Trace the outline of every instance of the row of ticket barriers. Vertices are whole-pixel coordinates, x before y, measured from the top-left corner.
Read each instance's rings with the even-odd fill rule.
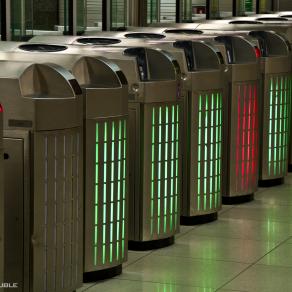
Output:
[[[86,282],[107,278],[121,273],[128,249],[145,250],[172,245],[180,224],[187,225],[202,224],[216,219],[222,203],[237,204],[252,200],[258,186],[270,186],[283,183],[289,166],[292,167],[292,151],[290,142],[292,75],[291,59],[292,23],[263,22],[246,19],[203,22],[198,24],[178,24],[168,27],[132,28],[124,32],[100,32],[93,36],[38,36],[25,43],[0,42],[1,159],[0,232],[0,281],[8,290],[11,284],[19,291],[49,292],[53,291],[72,292]]]

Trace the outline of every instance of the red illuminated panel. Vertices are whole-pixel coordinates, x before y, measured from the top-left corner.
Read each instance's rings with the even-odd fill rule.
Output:
[[[3,107],[0,103],[0,113],[3,113]]]
[[[255,47],[255,50],[256,58],[260,58],[261,56],[261,52],[259,48],[257,47]]]
[[[257,182],[258,156],[258,100],[256,84],[252,83],[247,84],[239,84],[236,91],[237,93],[237,107],[236,147],[236,160],[235,165],[236,177],[235,188],[237,193],[243,194],[247,194],[248,191],[255,186]]]

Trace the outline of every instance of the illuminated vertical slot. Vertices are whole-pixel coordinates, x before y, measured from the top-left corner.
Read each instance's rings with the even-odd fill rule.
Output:
[[[209,187],[210,191],[209,196],[209,206],[210,210],[212,208],[213,194],[213,181],[214,177],[213,168],[214,161],[213,150],[213,145],[214,141],[213,137],[214,131],[214,115],[215,111],[214,104],[214,95],[212,92],[211,97],[211,111],[210,120],[211,118],[210,125],[210,150],[209,148],[210,154],[210,178]]]
[[[211,124],[211,128],[215,129],[211,132],[211,147],[210,152],[212,156],[211,157],[213,169],[211,173],[213,174],[211,174],[213,178],[212,184],[212,188],[214,195],[214,207],[216,208],[218,204],[217,199],[218,201],[218,193],[217,186],[218,188],[217,180],[218,182],[218,177],[216,174],[216,154],[214,151],[215,147],[214,146],[217,142],[217,136],[219,140],[219,125],[217,125],[216,120],[216,116],[219,115],[220,109],[219,93],[211,95],[213,100],[214,98],[214,105],[215,109],[212,115]]]
[[[103,187],[103,258],[103,264],[105,263],[106,257],[106,248],[105,250],[106,244],[106,219],[107,195],[107,141],[108,129],[108,125],[106,121],[104,124],[104,168]]]
[[[246,188],[248,188],[250,176],[251,158],[250,154],[251,146],[251,138],[250,140],[251,132],[251,115],[252,97],[252,93],[253,95],[252,88],[252,84],[250,84],[248,90],[248,112],[247,131],[247,150],[246,175]]]
[[[287,77],[285,77],[285,85],[284,83],[285,89],[283,99],[283,107],[282,126],[282,150],[282,160],[283,158],[282,167],[282,172],[285,173],[286,166],[286,162],[287,156],[286,157],[287,145],[287,141],[288,136],[286,136],[286,122],[287,116],[286,118],[287,112],[287,104],[288,98],[290,98],[291,89],[290,84],[291,84],[289,78]],[[291,111],[291,110],[288,106],[289,110],[290,113]]]
[[[245,0],[245,11],[248,12],[253,12],[253,0]]]
[[[252,173],[255,183],[256,177],[256,162],[257,152],[256,154],[257,148],[257,141],[256,143],[257,135],[256,137],[257,129],[257,121],[258,117],[257,110],[257,89],[256,85],[254,85],[253,104],[253,111],[252,134]]]
[[[151,168],[151,224],[150,228],[151,236],[153,233],[153,227],[154,209],[154,175],[155,157],[155,108],[153,108],[152,111],[152,143]]]
[[[219,182],[218,163],[218,155],[219,147],[218,143],[219,139],[219,133],[218,128],[219,130],[220,116],[220,112],[218,111],[216,113],[216,120],[215,124],[216,128],[215,142],[214,145],[214,155],[215,157],[214,162],[214,166],[215,172],[214,170],[215,184],[214,188],[215,190],[215,199],[217,203],[217,195],[219,187]],[[218,94],[217,93],[216,100],[216,104],[218,109],[219,109],[220,105],[220,98]]]
[[[236,143],[236,190],[238,190],[239,178],[239,165],[240,153],[239,155],[240,147],[240,130],[241,122],[240,124],[241,111],[240,100],[241,102],[240,93],[241,89],[240,85],[238,85],[237,98],[237,124]]]
[[[219,156],[220,154],[219,160],[219,164],[218,169],[219,167],[218,176],[218,191],[217,189],[218,197],[218,198],[217,202],[218,206],[221,200],[221,195],[222,177],[222,148],[223,124],[223,97],[221,92],[220,94],[218,94],[220,100],[219,107],[220,105],[219,118],[219,124],[218,128],[219,132]]]
[[[256,181],[256,175],[254,175],[258,172],[259,162],[258,164],[259,150],[258,146],[259,140],[259,119],[258,100],[259,100],[258,93],[258,88],[256,83],[254,86],[254,122],[255,126],[254,131],[253,145],[254,143],[253,151],[254,155],[253,166],[254,181]]]
[[[97,263],[97,254],[98,250],[97,246],[98,242],[98,202],[99,174],[99,125],[97,122],[96,127],[96,141],[95,160],[95,196],[94,213],[95,211],[94,218],[95,218],[94,225],[94,264],[96,267]]]
[[[158,199],[158,207],[157,228],[157,233],[160,234],[160,229],[161,203],[161,178],[162,180],[161,173],[161,165],[162,157],[161,159],[162,143],[162,108],[160,105],[159,110],[159,130],[158,141],[159,145],[158,150],[158,195],[157,193]]]
[[[283,77],[281,77],[280,80],[280,87],[279,106],[279,140],[278,159],[278,172],[280,175],[281,171],[283,162],[282,152],[283,154],[283,130],[282,126],[283,114],[283,89],[284,91]]]
[[[126,149],[127,142],[126,144],[127,138],[127,129],[126,120],[125,120],[122,122],[123,126],[123,159],[122,158],[123,164],[123,205],[122,224],[122,256],[124,259],[125,245],[125,225],[126,203],[125,205],[126,199],[126,159],[127,147]]]
[[[174,178],[175,172],[174,168],[175,156],[175,127],[174,123],[175,119],[175,108],[173,105],[171,108],[171,135],[172,139],[171,146],[171,173],[170,186],[171,206],[172,214],[170,217],[170,226],[171,226],[170,230],[172,230],[175,213],[174,206]]]
[[[164,168],[165,166],[164,183],[164,233],[166,232],[167,226],[167,204],[168,192],[167,188],[168,178],[168,143],[169,145],[168,136],[168,128],[169,124],[168,115],[168,106],[166,106],[165,109],[165,159],[164,157],[165,161]]]
[[[111,184],[111,190],[110,209],[110,258],[110,263],[112,262],[113,246],[113,224],[114,200],[114,163],[115,143],[115,124],[113,120],[111,130],[112,134],[111,141],[111,161],[110,163],[111,167],[110,171],[111,177],[110,186]]]
[[[208,149],[207,145],[208,141],[208,116],[209,112],[208,103],[208,95],[205,95],[205,116],[204,135],[204,207],[203,207],[205,212],[206,208],[207,194],[207,185],[208,173],[207,175],[208,169]]]
[[[275,101],[275,105],[274,112],[275,110],[274,125],[274,154],[273,158],[274,168],[274,175],[278,174],[277,173],[277,162],[278,142],[278,135],[279,137],[278,130],[278,110],[279,86],[279,79],[280,78],[276,77],[276,82]]]
[[[273,79],[271,76],[270,85],[270,95],[269,112],[269,147],[268,154],[269,156],[268,161],[269,175],[271,174],[271,170],[272,156],[272,129],[273,111]]]
[[[246,112],[247,94],[247,85],[244,85],[243,102],[243,116],[242,129],[241,136],[242,134],[241,151],[241,189],[244,190],[245,185],[244,181],[246,176],[245,171],[245,143],[246,125],[246,119],[247,121]]]
[[[214,167],[215,171],[214,170],[215,184],[214,188],[215,192],[215,200],[217,203],[217,194],[219,186],[218,175],[218,153],[219,147],[218,143],[219,137],[219,130],[218,132],[219,126],[219,121],[220,117],[219,116],[219,112],[216,112],[216,117],[215,126],[216,130],[215,135],[215,142],[213,146],[213,151],[215,151]],[[216,103],[218,109],[220,105],[220,99],[218,93],[216,96]]]
[[[178,182],[178,176],[179,158],[179,105],[176,105],[176,119],[174,123],[175,123],[176,129],[176,137],[175,141],[176,145],[176,158],[175,165],[176,163],[175,170],[176,168],[175,183],[175,227],[177,226],[177,222],[178,204]]]
[[[290,131],[290,125],[289,127],[291,120],[290,121],[291,109],[290,105],[291,101],[291,79],[290,77],[286,77],[287,82],[286,89],[285,99],[284,106],[284,118],[283,125],[284,123],[283,136],[284,151],[283,162],[283,173],[285,173],[286,172],[288,148],[289,143],[289,139],[290,135],[288,134]]]
[[[200,210],[201,189],[201,158],[202,140],[201,138],[202,134],[202,95],[200,95],[199,98],[199,109],[198,126],[199,124],[198,133],[198,175],[197,182],[198,186],[197,201],[197,209]]]
[[[122,122],[120,119],[118,129],[118,176],[117,195],[117,260],[119,259],[120,249],[121,238],[120,234],[121,224],[122,226],[121,219],[121,192],[122,178],[121,174],[122,156],[121,152],[122,150]]]

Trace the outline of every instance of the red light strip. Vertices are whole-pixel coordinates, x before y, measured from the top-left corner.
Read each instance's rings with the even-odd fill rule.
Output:
[[[236,191],[238,191],[238,187],[239,171],[239,156],[240,138],[240,116],[241,112],[240,101],[241,101],[240,96],[240,85],[238,85],[238,91],[237,100],[238,104],[237,115],[237,133],[236,150]]]
[[[246,123],[247,119],[246,118],[246,109],[247,91],[247,87],[248,86],[244,85],[244,92],[243,101],[244,105],[243,112],[243,120],[242,137],[242,142],[241,146],[242,150],[241,165],[241,171],[242,177],[241,186],[242,190],[244,189],[245,181],[246,178],[245,173],[245,139]]]
[[[249,85],[249,90],[248,107],[248,127],[247,144],[247,177],[248,179],[246,183],[246,187],[248,188],[248,186],[250,179],[251,173],[250,169],[251,165],[251,160],[250,151],[252,147],[251,143],[250,145],[251,135],[251,121],[252,117],[251,115],[252,97],[252,85]]]
[[[253,146],[252,151],[253,155],[252,160],[252,166],[253,164],[252,170],[253,182],[256,183],[256,179],[257,163],[258,151],[257,147],[258,143],[258,113],[257,94],[257,87],[255,84],[254,89],[254,108],[253,131],[253,140],[252,144]]]
[[[255,47],[255,52],[256,58],[260,58],[261,56],[261,50],[257,47]]]
[[[258,167],[258,155],[259,148],[258,150],[259,136],[259,123],[258,106],[258,98],[257,85],[255,85],[255,102],[256,106],[255,115],[256,124],[255,129],[255,137],[256,135],[255,143],[254,148],[255,146],[255,151],[254,166],[255,164],[254,171],[254,182],[257,183],[256,178],[256,174]]]

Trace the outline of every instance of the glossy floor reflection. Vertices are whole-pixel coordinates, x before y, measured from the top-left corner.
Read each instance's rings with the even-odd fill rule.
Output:
[[[292,175],[288,175],[284,185],[258,191],[253,202],[235,206],[223,206],[218,221],[204,225],[193,227],[182,227],[180,232],[176,237],[176,244],[170,247],[150,252],[129,252],[129,260],[124,265],[123,274],[118,277],[98,283],[87,284],[77,291],[98,292],[184,292],[241,291],[270,292],[292,292]]]

